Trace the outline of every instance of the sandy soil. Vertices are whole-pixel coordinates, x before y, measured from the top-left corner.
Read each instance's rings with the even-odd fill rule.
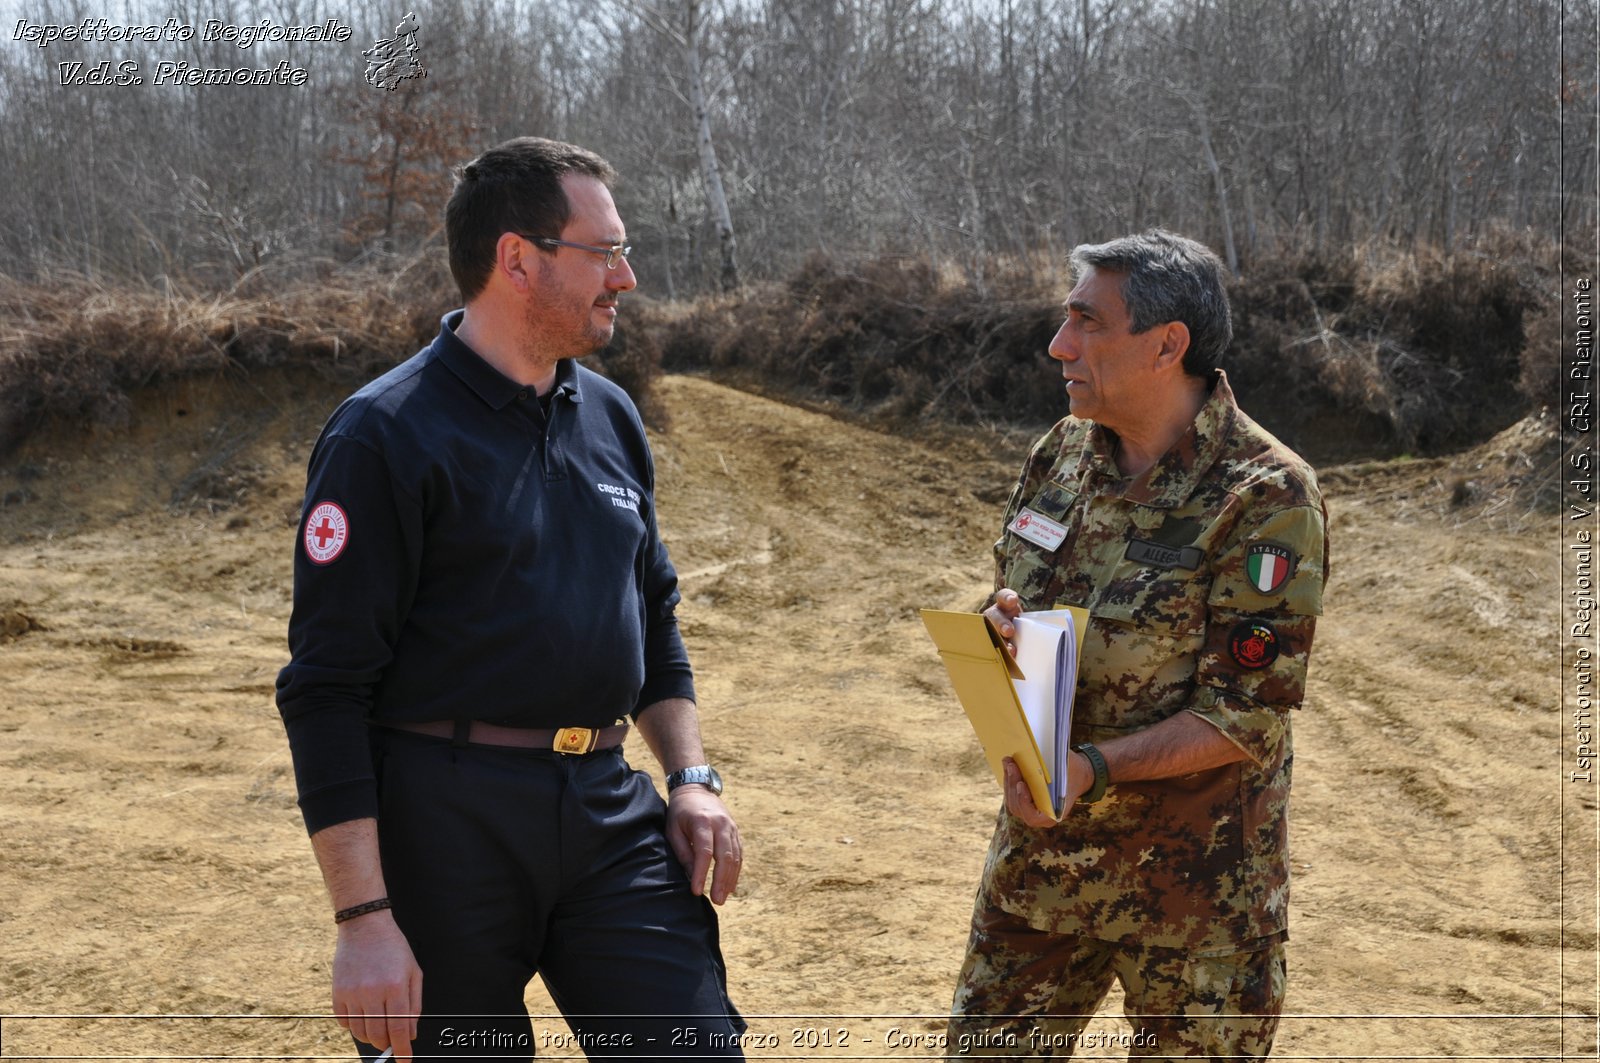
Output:
[[[291,547],[308,443],[338,394],[324,381],[270,378],[197,383],[140,399],[128,428],[94,438],[63,429],[36,437],[0,469],[0,1010],[0,1054],[26,1057],[342,1055],[349,1042],[325,1017],[332,922],[299,818],[271,683],[284,658]],[[748,865],[739,895],[723,911],[733,994],[764,1043],[752,1056],[912,1058],[930,1053],[891,1038],[941,1031],[998,793],[917,618],[916,607],[970,608],[988,588],[988,542],[1026,440],[985,434],[911,441],[686,377],[662,385],[673,426],[656,437],[663,526],[685,587],[682,625],[698,670],[706,737],[744,831]],[[1276,1051],[1280,1058],[1546,1058],[1595,1053],[1594,791],[1562,786],[1557,518],[1522,518],[1491,500],[1451,509],[1451,488],[1483,457],[1326,469],[1335,566],[1305,709],[1296,721],[1291,992]],[[1091,1030],[1124,1030],[1114,994]],[[192,1016],[179,1018],[22,1018],[37,1015]],[[552,1009],[536,983],[527,1000],[537,1015]],[[539,1019],[535,1029],[559,1038],[560,1019]]]

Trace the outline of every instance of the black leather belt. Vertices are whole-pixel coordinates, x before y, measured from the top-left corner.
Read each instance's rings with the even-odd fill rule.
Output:
[[[507,727],[479,721],[470,721],[465,728],[465,740],[468,744],[534,749],[550,749],[561,754],[580,755],[599,750],[611,749],[622,745],[630,728],[625,722],[602,728],[573,727],[549,729]],[[405,722],[383,722],[381,726],[402,731],[453,740],[458,737],[457,724],[450,721]]]

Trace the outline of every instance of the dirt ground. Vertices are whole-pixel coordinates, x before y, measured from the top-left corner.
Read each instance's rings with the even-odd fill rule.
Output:
[[[284,658],[291,550],[308,446],[339,390],[323,381],[271,377],[200,382],[139,399],[127,428],[93,437],[62,428],[34,437],[0,472],[0,1056],[341,1057],[349,1043],[325,1013],[333,924],[302,826],[271,689]],[[682,625],[697,670],[705,734],[746,839],[747,871],[722,920],[733,997],[752,1020],[754,1057],[919,1058],[942,1026],[998,793],[916,615],[917,607],[970,608],[987,591],[989,542],[1026,439],[979,433],[910,440],[687,377],[662,382],[672,427],[655,435],[663,528],[683,583]],[[1473,456],[1325,469],[1334,565],[1306,706],[1296,719],[1291,990],[1275,1053],[1281,1058],[1595,1058],[1595,790],[1562,785],[1560,518],[1532,518],[1455,481],[1517,459],[1513,436]],[[567,1056],[560,1019],[536,1019],[548,1056]],[[1115,994],[1090,1030],[1124,1031]],[[536,1015],[553,1010],[536,982],[527,999]]]

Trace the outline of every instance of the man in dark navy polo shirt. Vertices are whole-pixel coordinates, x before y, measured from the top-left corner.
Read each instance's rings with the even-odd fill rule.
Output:
[[[581,1046],[589,1056],[739,1055],[743,1022],[728,998],[713,909],[734,891],[742,860],[739,835],[700,742],[690,665],[675,623],[676,577],[657,530],[652,459],[637,411],[619,388],[575,362],[610,342],[620,294],[636,286],[605,160],[579,147],[523,137],[490,150],[462,169],[445,215],[451,267],[465,302],[425,350],[354,394],[332,415],[313,451],[297,551],[289,664],[278,677],[278,702],[293,752],[302,812],[337,914],[332,1006],[367,1055],[528,1058],[550,1031],[534,1032],[522,1003],[527,982],[539,972]],[[668,801],[621,754],[630,718],[667,774]]]

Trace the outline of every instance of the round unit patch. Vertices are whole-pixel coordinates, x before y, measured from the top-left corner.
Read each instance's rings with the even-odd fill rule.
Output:
[[[324,500],[313,507],[305,523],[303,541],[306,554],[314,564],[323,565],[329,564],[338,558],[347,544],[349,536],[348,520],[344,511],[338,504]]]
[[[1230,655],[1237,665],[1248,670],[1258,670],[1271,665],[1280,654],[1280,637],[1272,625],[1262,620],[1247,620],[1237,624],[1230,633],[1228,642]]]

